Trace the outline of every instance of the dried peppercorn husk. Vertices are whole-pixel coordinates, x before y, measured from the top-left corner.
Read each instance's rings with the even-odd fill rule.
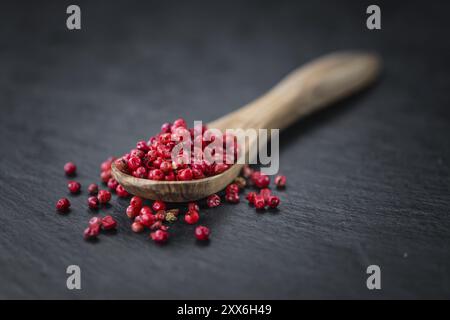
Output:
[[[174,222],[178,219],[177,218],[179,211],[179,209],[170,209],[172,210],[167,210],[165,216],[165,220],[168,222]]]
[[[239,188],[240,189],[244,189],[246,187],[247,183],[245,178],[239,176],[235,178],[234,182]]]

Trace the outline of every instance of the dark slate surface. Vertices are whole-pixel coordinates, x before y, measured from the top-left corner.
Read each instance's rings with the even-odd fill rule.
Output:
[[[0,20],[0,298],[448,298],[450,294],[450,216],[450,166],[449,51],[447,14],[450,6],[437,2],[382,4],[382,31],[371,32],[365,28],[367,2],[320,1],[271,3],[256,1],[155,2],[141,1],[76,2],[82,7],[82,31],[70,32],[65,27],[67,1],[30,3],[11,1],[2,5]],[[55,213],[54,202],[66,193],[67,178],[61,173],[64,162],[71,160],[79,164],[78,180],[85,186],[97,180],[99,163],[110,155],[123,153],[137,140],[155,133],[162,122],[182,116],[191,122],[195,119],[211,120],[254,99],[292,69],[321,54],[348,48],[375,50],[384,57],[384,74],[375,87],[297,124],[282,134],[281,168],[289,177],[279,213],[258,214],[244,203],[204,211],[201,222],[213,229],[212,241],[206,246],[195,243],[192,227],[179,223],[168,246],[156,246],[143,235],[132,234],[125,213],[126,202],[113,200],[112,207],[102,211],[116,217],[120,224],[117,235],[104,235],[93,245],[82,240],[82,231],[92,214],[86,208],[86,192],[71,198],[73,209],[66,217]],[[382,270],[382,291],[367,291],[365,269],[370,264],[379,264]],[[66,266],[76,264],[82,268],[82,291],[66,290]]]

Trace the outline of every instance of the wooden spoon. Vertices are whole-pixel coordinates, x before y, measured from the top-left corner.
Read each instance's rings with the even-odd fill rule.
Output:
[[[254,129],[264,128],[271,129],[276,128],[283,129],[300,118],[324,107],[337,100],[353,93],[371,83],[379,73],[380,61],[376,55],[366,53],[350,52],[342,52],[328,55],[315,60],[292,72],[266,94],[251,103],[208,124],[208,128],[216,128],[224,131],[231,128]],[[184,202],[197,200],[217,192],[223,189],[236,178],[242,168],[242,164],[235,164],[221,174],[199,180],[185,181],[158,181],[136,178],[120,171],[112,164],[112,175],[129,193],[145,198],[170,202]],[[257,143],[257,141],[250,141],[247,143]]]

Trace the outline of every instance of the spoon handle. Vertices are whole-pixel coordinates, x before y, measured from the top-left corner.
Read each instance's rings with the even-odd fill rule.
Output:
[[[224,130],[228,128],[257,129],[264,128],[271,129],[276,128],[283,129],[297,120],[301,117],[320,109],[339,99],[349,95],[369,84],[375,79],[379,72],[380,66],[380,59],[375,54],[352,52],[340,52],[327,55],[313,61],[293,71],[268,92],[261,97],[239,109],[220,118],[208,124],[209,127]]]

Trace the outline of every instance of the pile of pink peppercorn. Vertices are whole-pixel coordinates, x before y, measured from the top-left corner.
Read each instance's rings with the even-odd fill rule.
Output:
[[[173,148],[172,144],[168,147],[160,140],[166,141],[165,134],[172,134],[181,128],[185,128],[193,135],[193,130],[186,127],[183,119],[178,119],[172,124],[164,124],[160,133],[147,142],[139,141],[136,148],[129,153],[118,159],[111,157],[104,161],[100,166],[100,179],[107,189],[99,189],[98,185],[93,183],[88,186],[87,191],[89,195],[87,199],[87,206],[95,212],[101,209],[106,210],[105,204],[111,202],[113,192],[120,198],[131,198],[125,213],[131,221],[131,230],[137,234],[149,230],[149,237],[155,242],[161,244],[167,242],[170,236],[170,225],[182,217],[186,224],[194,225],[199,222],[201,214],[199,203],[191,202],[187,204],[187,209],[173,208],[169,209],[167,204],[159,200],[147,203],[149,201],[136,196],[132,196],[111,176],[111,166],[114,161],[120,170],[141,178],[161,180],[185,180],[198,179],[213,175],[218,174],[228,169],[228,165],[216,167],[218,164],[203,163],[199,166],[186,164],[181,161],[175,164],[168,161],[167,155],[163,155],[167,148]],[[245,165],[240,176],[227,186],[223,197],[226,202],[234,204],[240,202],[240,194],[247,188],[254,188],[245,197],[250,205],[261,211],[267,208],[272,209],[277,208],[281,199],[270,190],[270,177]],[[84,233],[84,239],[89,240],[96,239],[102,231],[117,229],[117,222],[110,214],[102,217],[96,215],[90,219]],[[211,233],[208,227],[200,225],[195,228],[194,235],[200,241],[208,240]],[[69,213],[71,204],[68,198],[60,198],[55,205],[59,213]],[[206,206],[212,208],[220,206],[223,198],[218,194],[212,194],[205,199]],[[76,181],[68,181],[68,190],[70,194],[81,194],[81,184]],[[76,176],[77,167],[74,163],[70,162],[64,165],[65,174],[70,177]],[[286,184],[286,177],[278,174],[273,181],[278,190],[284,188]],[[227,157],[226,152],[219,156]],[[232,157],[236,159],[236,152]],[[140,166],[136,166],[139,161]]]

